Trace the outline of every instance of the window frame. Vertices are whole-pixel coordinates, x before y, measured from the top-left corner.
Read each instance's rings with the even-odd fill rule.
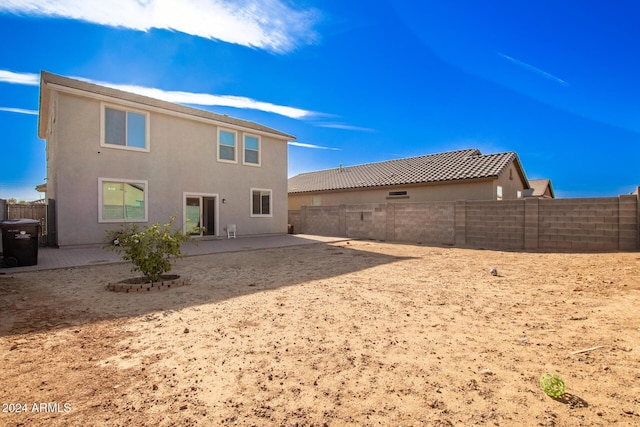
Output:
[[[273,189],[257,188],[250,188],[250,217],[262,217],[264,218],[273,216]],[[262,193],[268,193],[269,197],[269,213],[267,214],[260,213],[258,214],[254,213],[254,203],[253,199],[254,195],[254,192],[261,192],[260,198],[261,197],[260,211],[262,211]]]
[[[234,130],[220,127],[218,128],[217,137],[216,151],[217,161],[225,163],[238,164],[238,132]],[[220,153],[220,149],[223,144],[221,144],[221,133],[223,132],[230,133],[234,135],[234,147],[233,145],[234,158],[233,160],[225,159],[221,158]],[[224,145],[225,147],[229,147],[228,145]]]
[[[147,111],[140,110],[119,105],[111,104],[102,102],[101,105],[101,110],[100,129],[101,133],[100,146],[107,148],[112,148],[131,151],[144,152],[150,152],[150,113]],[[145,147],[143,148],[126,145],[113,144],[106,142],[106,128],[107,124],[106,119],[106,110],[108,109],[125,112],[125,118],[127,118],[127,113],[133,113],[143,115],[145,118]],[[125,121],[125,134],[126,136],[127,125]]]
[[[242,161],[243,165],[258,167],[262,166],[261,165],[261,137],[256,134],[247,133],[243,133],[243,157]],[[256,163],[246,161],[247,144],[246,143],[247,137],[251,137],[257,139],[258,146],[257,151],[257,161]],[[256,150],[251,149],[251,151],[256,151]]]
[[[134,222],[139,223],[148,222],[148,207],[149,189],[147,180],[136,180],[115,178],[98,177],[98,223],[132,223]],[[110,182],[121,184],[139,184],[144,186],[144,218],[124,218],[106,219],[103,217],[104,207],[104,203],[103,184]],[[123,201],[123,207],[124,205],[124,199]]]

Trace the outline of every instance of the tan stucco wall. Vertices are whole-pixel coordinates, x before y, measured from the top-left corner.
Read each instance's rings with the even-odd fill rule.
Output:
[[[369,189],[361,189],[345,191],[328,192],[313,194],[306,193],[302,194],[289,194],[289,210],[298,210],[302,206],[320,205],[324,206],[331,205],[367,203],[395,203],[456,200],[495,200],[495,181],[482,181],[451,184],[435,184],[419,186],[399,186]],[[408,198],[397,198],[389,197],[390,191],[407,191]]]
[[[216,231],[218,236],[226,235],[222,227],[229,223],[236,223],[238,235],[287,233],[287,144],[285,140],[261,136],[261,167],[242,165],[242,131],[238,131],[238,163],[231,164],[218,162],[216,157],[218,128],[213,124],[156,112],[150,112],[150,152],[139,152],[101,146],[101,101],[54,91],[53,98],[57,99],[56,118],[52,134],[48,139],[48,183],[53,183],[51,197],[56,199],[58,232],[58,245],[63,246],[101,243],[105,235],[105,230],[117,228],[117,224],[98,223],[98,177],[148,181],[148,223],[166,222],[171,215],[177,215],[177,224],[183,224],[184,193],[218,194],[218,222]],[[251,218],[250,213],[251,187],[272,190],[272,217]]]
[[[506,170],[494,181],[495,185],[494,197],[493,200],[496,200],[495,195],[497,192],[497,185],[502,186],[503,200],[514,200],[518,198],[518,191],[522,192],[525,189],[524,184],[513,162],[512,162]]]

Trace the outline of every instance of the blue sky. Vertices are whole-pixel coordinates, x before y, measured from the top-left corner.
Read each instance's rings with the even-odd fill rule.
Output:
[[[38,73],[42,70],[133,91],[264,124],[298,137],[289,146],[289,176],[310,171],[466,148],[478,148],[484,153],[516,151],[529,179],[550,178],[559,197],[615,196],[632,192],[640,183],[640,30],[640,3],[635,0],[438,1],[284,0],[2,0],[0,10],[0,198],[37,199],[41,197],[33,188],[45,181],[45,142],[37,138]]]

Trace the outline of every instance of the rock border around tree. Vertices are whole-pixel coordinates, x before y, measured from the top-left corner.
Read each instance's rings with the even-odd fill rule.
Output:
[[[160,291],[166,290],[183,286],[190,284],[187,278],[183,278],[178,275],[162,275],[159,281],[155,282],[150,282],[146,277],[139,277],[128,279],[115,283],[109,283],[107,286],[107,290],[117,292],[132,293]]]

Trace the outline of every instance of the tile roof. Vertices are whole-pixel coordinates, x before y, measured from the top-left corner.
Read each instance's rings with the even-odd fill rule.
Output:
[[[79,91],[91,93],[100,96],[118,99],[172,112],[198,117],[222,123],[232,127],[239,127],[273,135],[285,139],[296,139],[291,135],[260,124],[231,117],[227,115],[218,114],[203,110],[150,97],[103,86],[42,71],[41,76],[41,87],[40,114],[46,116],[48,112],[48,105],[45,101],[46,91],[45,86],[53,85],[62,90]],[[41,120],[39,125],[41,138],[44,138],[44,127],[47,122]]]
[[[527,181],[516,154],[511,152],[483,155],[477,148],[379,162],[299,174],[288,180],[288,193],[297,193],[401,185],[440,182],[475,179],[496,178],[505,170],[511,162],[515,161],[526,185]]]

